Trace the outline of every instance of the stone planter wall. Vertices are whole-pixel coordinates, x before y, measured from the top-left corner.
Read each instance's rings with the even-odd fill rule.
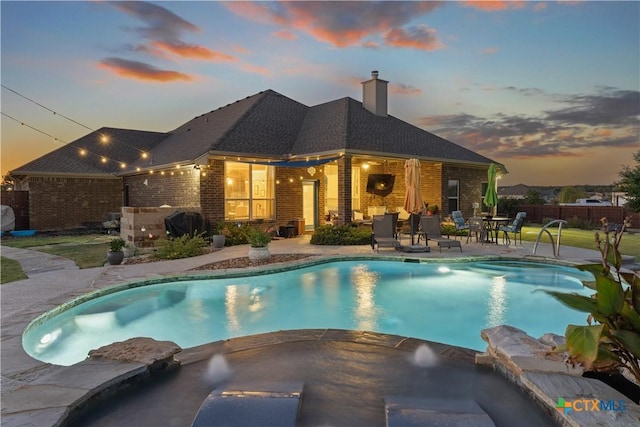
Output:
[[[201,212],[200,207],[123,207],[122,211],[120,236],[127,242],[139,247],[152,246],[154,241],[158,239],[166,239],[166,230],[164,222],[165,218],[177,211],[197,212]],[[150,233],[153,237],[153,239],[148,238]],[[141,232],[143,227],[146,232]]]

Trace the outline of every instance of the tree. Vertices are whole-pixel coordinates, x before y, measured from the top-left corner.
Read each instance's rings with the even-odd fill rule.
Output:
[[[524,204],[539,205],[543,205],[545,204],[545,200],[540,192],[536,190],[530,190],[532,189],[528,190],[524,197]]]
[[[575,203],[578,198],[583,198],[585,193],[581,188],[572,186],[563,187],[558,195],[558,199],[559,203]]]
[[[640,212],[640,150],[634,154],[633,157],[636,163],[636,167],[624,166],[619,174],[621,180],[616,183],[617,188],[621,191],[626,191],[628,201],[626,205],[626,208],[634,212]]]
[[[10,190],[14,188],[14,182],[10,175],[7,175],[3,176],[2,182],[0,185],[1,190],[4,191]]]

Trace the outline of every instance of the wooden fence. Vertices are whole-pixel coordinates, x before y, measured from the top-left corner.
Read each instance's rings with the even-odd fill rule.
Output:
[[[631,216],[631,220],[632,228],[640,228],[640,213],[635,213],[627,211],[622,207],[586,206],[536,205],[520,205],[518,209],[527,213],[526,222],[543,224],[548,220],[557,219],[569,220],[573,218],[578,218],[582,220],[588,221],[597,226],[601,218],[606,217],[609,223],[621,223],[626,216]]]
[[[0,195],[0,204],[9,206],[13,209],[15,217],[15,230],[26,230],[30,228],[29,223],[29,191],[2,191]]]

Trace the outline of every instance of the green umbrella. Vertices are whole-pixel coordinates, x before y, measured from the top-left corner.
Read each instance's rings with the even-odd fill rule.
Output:
[[[495,163],[491,163],[488,169],[488,174],[487,172],[488,180],[488,185],[486,193],[483,202],[486,206],[490,208],[498,204],[498,196],[496,190],[496,178],[497,172]]]

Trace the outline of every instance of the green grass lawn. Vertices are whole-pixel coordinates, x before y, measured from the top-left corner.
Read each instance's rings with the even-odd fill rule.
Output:
[[[597,250],[595,242],[595,234],[597,230],[585,230],[579,229],[563,228],[561,238],[561,246],[569,246]],[[625,232],[619,248],[622,255],[634,256],[640,262],[640,233]],[[523,241],[528,241],[535,242],[541,229],[541,226],[530,225],[522,227],[522,237]],[[550,243],[549,237],[544,233],[540,240],[541,243]],[[550,230],[555,240],[557,228]],[[601,233],[601,238],[605,237]]]
[[[17,261],[3,257],[0,257],[0,284],[3,284],[19,280],[23,280],[28,278],[21,267],[20,263]]]

